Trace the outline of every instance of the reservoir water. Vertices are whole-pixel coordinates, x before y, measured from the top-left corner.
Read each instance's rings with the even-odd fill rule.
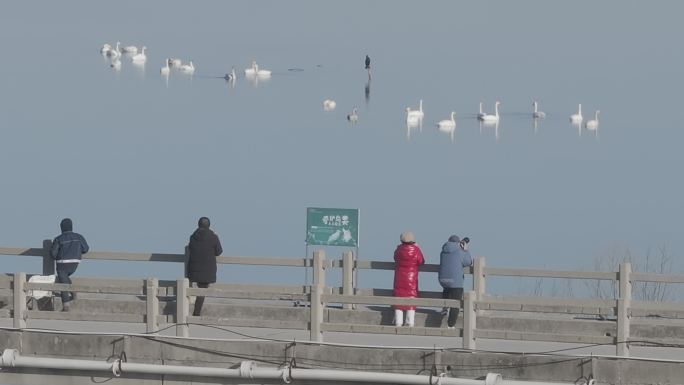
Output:
[[[592,270],[597,259],[667,255],[675,272],[681,272],[684,185],[682,179],[684,130],[680,116],[684,61],[682,6],[679,2],[586,1],[558,2],[278,1],[99,3],[80,1],[57,3],[4,2],[0,7],[0,187],[0,246],[35,247],[57,234],[60,219],[68,215],[96,250],[181,252],[200,215],[208,216],[222,241],[225,255],[303,257],[306,207],[359,208],[361,214],[359,259],[390,261],[401,231],[412,230],[430,263],[438,263],[440,246],[452,233],[470,237],[472,253],[486,257],[489,266]],[[81,267],[80,275],[177,278],[178,267],[92,262]],[[123,56],[118,72],[98,51],[102,44],[146,45],[147,62],[140,68]],[[221,281],[302,281],[302,274],[221,267]],[[168,56],[193,61],[196,69],[192,77],[172,69],[167,79],[159,71]],[[580,102],[585,122],[600,110],[598,131],[579,128],[568,121]],[[501,100],[499,126],[480,126],[476,117],[481,100],[489,114]],[[416,108],[422,98],[425,116],[421,128],[406,129],[405,107]],[[249,81],[242,72],[254,60],[273,73],[269,80]],[[8,258],[5,271],[38,271],[40,262]],[[391,287],[389,275],[360,276],[360,287]],[[454,110],[456,127],[453,132],[437,130],[436,122],[448,118]],[[531,104],[536,100],[547,117],[534,123]],[[238,76],[234,85],[221,78],[234,66]],[[345,117],[356,107],[359,121],[352,125]],[[371,56],[372,80],[364,68],[365,54]],[[335,99],[335,110],[323,110],[323,99]],[[422,288],[437,288],[436,280],[422,279]],[[342,250],[330,249],[327,255],[338,258]]]

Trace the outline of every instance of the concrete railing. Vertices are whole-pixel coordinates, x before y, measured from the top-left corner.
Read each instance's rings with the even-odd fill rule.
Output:
[[[684,305],[632,300],[632,282],[684,283],[684,276],[632,272],[630,263],[622,264],[618,272],[589,272],[487,267],[484,258],[476,258],[474,266],[465,272],[473,275],[473,290],[465,293],[463,301],[441,299],[441,292],[420,292],[420,298],[393,298],[390,289],[356,289],[351,283],[356,269],[394,270],[394,262],[354,261],[350,252],[344,254],[341,260],[326,260],[323,250],[317,250],[312,258],[291,259],[247,257],[219,257],[218,263],[313,268],[313,284],[300,286],[264,285],[232,285],[219,283],[208,289],[191,288],[186,278],[175,281],[160,281],[154,278],[143,280],[118,280],[75,278],[72,285],[27,282],[25,272],[0,277],[0,291],[11,291],[12,311],[0,314],[13,317],[15,328],[25,328],[27,319],[51,319],[145,323],[147,332],[157,332],[160,324],[176,324],[176,335],[189,336],[189,324],[202,324],[301,329],[309,331],[311,340],[322,341],[325,331],[457,336],[463,337],[463,348],[474,349],[478,338],[491,338],[539,341],[614,344],[618,355],[628,356],[630,342],[644,342],[645,338],[635,338],[631,332],[632,318],[652,314],[666,314],[671,317],[683,318]],[[463,327],[454,330],[432,327],[398,328],[383,324],[366,325],[331,321],[329,304],[342,304],[344,311],[350,311],[353,305],[376,305],[385,307],[398,304],[413,305],[424,308],[461,307],[463,311]],[[552,278],[614,281],[620,290],[617,299],[586,299],[543,297],[495,297],[485,294],[486,279],[495,276],[512,277]],[[298,309],[310,313],[306,320],[262,319],[232,319],[191,316],[189,312],[190,297],[199,296],[236,299],[306,301],[311,306]],[[145,298],[144,309],[132,312],[93,313],[83,312],[67,313],[27,309],[27,294],[30,290],[69,291]],[[490,317],[482,312],[488,310],[540,313],[577,314],[615,317],[615,331],[582,331],[581,321],[570,321],[579,325],[567,333],[538,331],[526,327],[519,330],[478,325]],[[175,262],[184,263],[187,257],[183,254],[92,252],[84,255],[84,259]],[[54,262],[49,256],[50,241],[45,241],[42,248],[0,248],[0,254],[43,257],[43,274],[54,272]],[[342,268],[342,288],[326,287],[327,270],[334,268]],[[653,342],[672,341],[664,334],[649,338]],[[424,272],[437,272],[438,265],[426,265],[420,268]],[[171,303],[176,304],[172,313],[167,305]]]

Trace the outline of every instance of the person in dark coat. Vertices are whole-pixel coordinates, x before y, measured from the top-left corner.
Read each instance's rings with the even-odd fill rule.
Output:
[[[222,247],[218,237],[210,228],[210,220],[206,217],[201,217],[198,222],[198,227],[190,237],[188,248],[189,254],[189,258],[186,271],[186,276],[191,283],[196,283],[198,288],[208,288],[210,284],[216,282],[216,278],[217,266],[216,257],[222,253]],[[202,307],[204,302],[204,296],[198,296],[196,299],[193,314],[195,316],[200,316]]]
[[[421,250],[415,242],[415,236],[410,232],[403,232],[400,237],[401,244],[397,246],[394,255],[395,264],[394,285],[393,293],[395,297],[407,297],[414,298],[418,296],[418,267],[424,264],[424,258]],[[416,306],[408,305],[395,305],[395,326],[399,327],[403,325],[404,316],[403,311],[406,310],[406,324],[410,327],[414,327],[415,311]]]
[[[440,255],[440,264],[438,276],[439,282],[443,289],[442,299],[457,299],[463,302],[464,268],[472,265],[473,261],[470,253],[468,250],[468,238],[461,239],[456,235],[451,235],[443,246]],[[459,312],[459,308],[449,308],[448,313],[447,326],[454,329]]]
[[[82,254],[89,252],[89,247],[84,237],[80,234],[73,232],[73,224],[71,218],[64,218],[60,224],[61,234],[54,239],[52,245],[50,252],[56,263],[56,283],[72,284],[70,277],[76,270],[82,258]],[[63,311],[68,311],[72,301],[75,297],[73,293],[66,291],[62,291],[61,295],[63,307]]]

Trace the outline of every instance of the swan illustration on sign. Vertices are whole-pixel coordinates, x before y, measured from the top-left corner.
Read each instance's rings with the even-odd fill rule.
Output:
[[[359,213],[358,209],[317,208],[307,208],[307,227],[306,244],[311,245],[338,246],[358,247],[358,243]]]

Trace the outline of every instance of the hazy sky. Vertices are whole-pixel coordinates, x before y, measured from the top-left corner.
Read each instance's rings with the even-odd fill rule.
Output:
[[[61,217],[70,216],[95,250],[181,252],[200,215],[209,216],[224,245],[224,255],[301,257],[304,253],[306,206],[359,208],[361,213],[360,259],[390,260],[401,231],[413,230],[429,262],[436,263],[441,245],[452,233],[471,236],[473,254],[486,256],[488,265],[591,270],[594,259],[629,250],[637,257],[664,246],[673,259],[682,254],[682,124],[679,118],[684,63],[681,1],[553,1],[343,1],[88,2],[1,2],[0,7],[0,44],[3,50],[0,77],[0,246],[35,247],[57,234]],[[177,278],[180,267],[92,263],[83,266],[77,274]],[[98,52],[103,43],[148,46],[145,69],[134,68],[126,57],[119,73]],[[301,280],[303,274],[223,267],[220,279],[231,281]],[[173,71],[167,82],[158,73],[167,56],[193,61],[197,69],[192,78]],[[501,126],[480,128],[475,118],[479,100],[490,113],[496,100],[501,100]],[[599,132],[580,131],[567,120],[581,102],[586,121],[601,109]],[[425,114],[422,130],[413,130],[408,140],[403,109],[416,106],[423,98]],[[274,72],[270,81],[251,84],[241,74],[253,59]],[[38,270],[41,262],[5,257],[5,271]],[[454,141],[434,126],[456,111]],[[530,114],[534,99],[548,115],[534,130]],[[391,277],[386,274],[360,282],[362,286],[391,287]],[[239,76],[234,89],[218,78],[236,66]],[[362,63],[366,53],[372,57],[373,79],[369,85]],[[321,106],[325,97],[337,100],[337,110],[325,113]],[[356,106],[360,121],[351,127],[344,117]],[[436,277],[424,276],[421,287],[436,287]]]

